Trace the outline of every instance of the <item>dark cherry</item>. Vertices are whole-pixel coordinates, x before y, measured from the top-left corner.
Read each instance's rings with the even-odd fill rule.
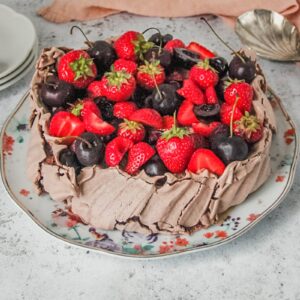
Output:
[[[220,109],[220,105],[218,103],[216,104],[207,104],[195,105],[193,109],[194,112],[197,118],[201,120],[202,119],[209,121],[217,119],[219,116]]]
[[[160,46],[160,43],[163,48],[165,44],[169,41],[173,39],[173,36],[170,34],[161,35],[160,33],[156,33],[154,34],[150,37],[148,41],[153,42],[155,45]]]
[[[139,107],[137,108],[141,108],[145,106],[144,103],[145,98],[151,94],[152,93],[143,88],[138,85],[137,85],[133,95],[132,98],[132,99],[136,104]]]
[[[77,175],[80,173],[81,167],[81,166],[78,160],[77,159],[76,154],[72,151],[70,149],[66,148],[61,151],[59,155],[59,160],[61,164],[66,166],[68,167],[72,167],[74,168]]]
[[[102,74],[110,69],[110,67],[117,58],[117,56],[115,51],[112,45],[105,41],[101,40],[91,43],[91,47],[87,50],[88,54],[95,60],[93,60],[97,67],[98,74]]]
[[[214,57],[209,59],[209,64],[218,72],[219,78],[221,78],[225,76],[227,74],[228,70],[228,63],[226,59],[222,57]]]
[[[154,155],[144,166],[143,168],[145,172],[148,176],[159,176],[163,175],[168,171],[164,164],[158,155]]]
[[[173,114],[178,108],[181,102],[181,98],[176,92],[176,88],[174,85],[168,84],[163,84],[158,87],[158,88],[160,92],[156,89],[153,90],[152,97],[152,107],[156,110],[162,115],[173,115]]]
[[[102,96],[103,97],[98,97],[94,99],[95,102],[99,108],[101,112],[102,118],[106,121],[110,121],[114,119],[113,112],[113,104],[110,100],[109,102],[106,97]]]
[[[48,106],[51,107],[58,107],[63,106],[67,103],[69,102],[71,103],[75,100],[76,96],[74,87],[66,82],[59,80],[56,76],[52,76],[47,79],[47,82],[43,83],[40,90],[40,97],[43,103]]]
[[[219,99],[223,101],[224,101],[224,94],[226,87],[226,82],[230,81],[228,77],[223,77],[225,78],[220,79],[216,86],[215,87],[215,88],[218,98]]]
[[[215,128],[211,134],[209,138],[209,140],[211,147],[212,150],[215,150],[218,143],[220,139],[221,139],[225,137],[229,137],[230,133],[230,129],[228,125],[224,124],[221,124]]]
[[[174,67],[176,68],[172,68],[172,69],[168,74],[166,80],[168,83],[176,81],[182,84],[185,79],[188,79],[189,75],[189,70],[186,69],[181,67]]]
[[[147,133],[146,140],[147,144],[148,143],[151,145],[155,145],[157,141],[160,137],[162,135],[162,131],[151,128],[150,127]]]
[[[151,108],[152,106],[152,95],[147,96],[144,100],[144,105],[143,106],[147,108]]]
[[[150,61],[155,60],[159,60],[162,67],[167,68],[171,65],[172,61],[172,54],[168,51],[164,49],[162,49],[156,46],[150,49],[145,53],[144,58],[145,60]]]
[[[103,142],[99,136],[95,134],[88,132],[84,133],[80,135],[81,140],[77,139],[74,144],[75,150],[76,155],[79,162],[84,166],[91,166],[97,164],[99,164],[102,160],[104,156],[104,149],[105,147]]]
[[[189,69],[200,61],[200,56],[196,52],[183,48],[175,48],[173,52],[174,62],[176,64],[184,68]]]
[[[223,137],[218,140],[216,144],[214,152],[217,154],[226,165],[234,161],[241,161],[247,158],[248,154],[248,146],[246,142],[241,138],[237,136],[233,136],[231,137]]]
[[[242,58],[246,61],[244,63],[238,56],[234,56],[229,65],[229,77],[233,79],[245,80],[247,83],[251,83],[255,76],[256,70],[255,62],[250,60],[247,56]]]

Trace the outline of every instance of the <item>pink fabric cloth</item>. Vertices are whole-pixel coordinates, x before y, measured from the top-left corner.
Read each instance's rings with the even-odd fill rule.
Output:
[[[75,20],[80,21],[95,19],[105,16],[118,13],[124,11],[138,15],[168,17],[182,17],[199,15],[204,14],[211,14],[221,16],[227,19],[232,25],[236,17],[247,11],[255,9],[267,9],[276,11],[284,15],[300,29],[300,0],[253,0],[249,1],[233,0],[153,0],[149,1],[141,0],[82,0],[78,1],[68,0],[54,0],[50,6],[44,7],[39,10],[38,14],[42,16],[49,21],[59,23]]]

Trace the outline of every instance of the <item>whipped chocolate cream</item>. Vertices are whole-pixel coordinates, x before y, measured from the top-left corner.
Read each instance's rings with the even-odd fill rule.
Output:
[[[246,160],[233,162],[227,166],[224,173],[219,177],[204,170],[198,174],[193,174],[187,171],[183,174],[175,175],[167,172],[164,176],[150,177],[142,170],[137,176],[131,176],[117,168],[102,169],[98,166],[84,167],[76,179],[74,169],[61,165],[58,159],[59,152],[67,146],[60,145],[58,139],[50,136],[47,129],[50,118],[50,114],[40,101],[38,93],[39,86],[51,72],[51,69],[68,48],[50,48],[43,51],[36,67],[36,71],[33,78],[31,91],[32,109],[32,118],[31,139],[28,152],[28,176],[35,185],[37,193],[47,192],[54,200],[62,202],[86,223],[98,228],[110,230],[114,229],[135,231],[145,233],[165,232],[174,234],[181,233],[190,233],[218,222],[220,215],[231,207],[242,203],[248,195],[256,190],[266,181],[270,174],[270,148],[272,140],[272,133],[276,128],[275,117],[271,106],[265,94],[266,83],[258,65],[257,75],[252,84],[255,92],[253,106],[257,116],[264,125],[263,138],[254,145],[249,156]],[[248,56],[255,60],[254,53],[247,50],[242,50]]]

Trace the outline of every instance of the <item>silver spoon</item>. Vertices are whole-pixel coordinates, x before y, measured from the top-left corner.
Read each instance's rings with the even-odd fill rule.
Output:
[[[273,11],[261,9],[256,9],[247,12],[238,17],[235,27],[235,30],[242,43],[256,51],[259,56],[272,60],[283,61],[300,61],[300,36],[296,27],[280,14]]]

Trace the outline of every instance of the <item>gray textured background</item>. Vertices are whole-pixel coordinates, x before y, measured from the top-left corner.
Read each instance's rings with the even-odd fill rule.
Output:
[[[87,251],[65,244],[44,232],[17,208],[9,198],[1,183],[0,192],[0,299],[7,300],[28,299],[32,300],[53,299],[205,299],[300,299],[300,225],[299,221],[300,209],[299,193],[300,171],[298,167],[295,182],[285,201],[272,213],[248,233],[231,243],[216,249],[178,257],[160,260],[142,261],[127,260]],[[141,31],[148,27],[153,26],[175,33],[186,41],[194,39],[199,40],[220,53],[228,53],[198,18],[172,19],[146,18],[121,14],[96,21],[81,23],[82,28],[87,32],[90,39],[96,39],[100,36],[107,37],[129,29]],[[269,83],[281,98],[299,128],[300,122],[300,67],[293,64],[284,64],[260,60]],[[0,2],[8,5],[31,18],[37,30],[40,48],[53,45],[63,45],[71,47],[81,47],[83,39],[78,32],[73,37],[68,34],[71,24],[54,25],[36,16],[36,9],[49,1],[33,1],[1,0]],[[1,126],[29,86],[32,72],[12,87],[0,93],[0,122]],[[219,33],[236,49],[241,45],[233,31],[216,18],[212,23]]]

